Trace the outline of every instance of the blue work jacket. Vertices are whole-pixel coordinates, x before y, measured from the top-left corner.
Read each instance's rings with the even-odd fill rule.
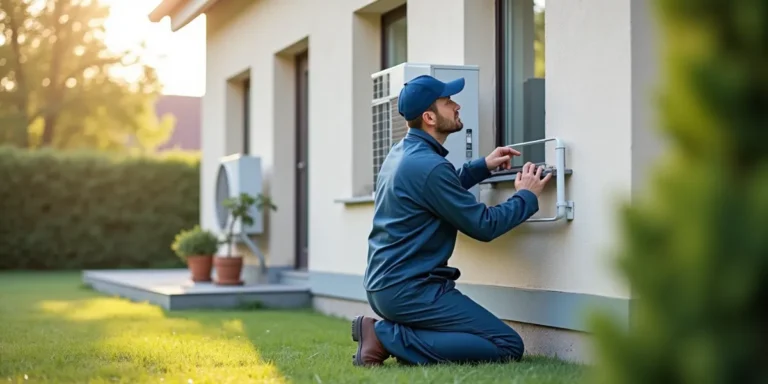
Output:
[[[373,224],[368,240],[369,244],[367,265],[364,277],[364,288],[369,291],[378,291],[405,281],[426,277],[432,274],[458,279],[460,270],[448,266],[448,261],[454,249],[458,230],[479,241],[488,242],[502,235],[531,217],[539,209],[537,196],[528,190],[520,190],[503,203],[490,207],[478,201],[468,189],[490,176],[485,160],[481,158],[467,162],[458,170],[444,157],[449,153],[440,143],[423,130],[411,128],[404,139],[392,147],[382,166],[376,183]]]

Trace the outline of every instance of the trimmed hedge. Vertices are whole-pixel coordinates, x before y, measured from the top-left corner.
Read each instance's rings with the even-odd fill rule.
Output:
[[[199,159],[174,156],[159,158],[130,156],[120,157],[90,152],[59,152],[52,150],[28,150],[0,147],[0,269],[66,269],[167,267],[184,265],[171,249],[174,237],[180,230],[190,228],[199,223]]]

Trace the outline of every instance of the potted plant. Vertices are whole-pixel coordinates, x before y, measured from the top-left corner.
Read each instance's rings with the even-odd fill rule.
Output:
[[[192,282],[210,282],[213,261],[213,257],[217,250],[220,242],[216,235],[209,231],[203,230],[197,225],[190,229],[181,230],[175,237],[171,247],[178,257],[185,261],[191,273]]]
[[[246,193],[241,193],[239,196],[226,199],[223,204],[230,212],[231,217],[227,231],[225,235],[225,241],[227,245],[227,251],[225,255],[215,257],[214,262],[217,277],[216,284],[223,285],[240,285],[243,283],[240,278],[243,265],[243,259],[241,255],[237,255],[233,253],[234,244],[236,240],[234,232],[234,227],[238,220],[244,225],[252,225],[254,221],[251,211],[251,207],[255,207],[260,212],[264,207],[268,207],[273,211],[277,209],[268,197],[259,194],[256,198]]]

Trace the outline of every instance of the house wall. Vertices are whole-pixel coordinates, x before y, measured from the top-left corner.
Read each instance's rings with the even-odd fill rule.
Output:
[[[292,55],[308,47],[310,75],[309,130],[310,280],[321,310],[352,315],[364,300],[360,278],[366,266],[367,244],[374,204],[353,198],[370,171],[370,74],[379,69],[378,14],[404,2],[395,0],[340,0],[327,2],[263,0],[244,6],[242,2],[220,1],[208,11],[207,84],[203,104],[202,226],[216,230],[213,196],[218,159],[242,147],[238,79],[248,74],[251,79],[250,149],[262,158],[267,193],[272,196],[279,210],[269,214],[266,238],[257,240],[272,267],[291,267],[294,257],[294,88]],[[655,57],[646,2],[626,0],[584,0],[580,1],[548,1],[546,17],[546,80],[547,136],[559,136],[568,144],[567,165],[574,173],[566,179],[566,199],[575,201],[575,218],[572,222],[526,223],[491,243],[481,243],[460,234],[451,263],[462,270],[461,289],[504,319],[526,324],[524,336],[530,350],[581,358],[586,354],[583,339],[572,332],[585,330],[584,311],[596,305],[627,317],[629,288],[613,271],[611,251],[618,237],[617,205],[643,182],[649,162],[658,154],[649,97],[654,76]],[[480,65],[480,153],[493,150],[495,90],[494,49],[494,0],[409,0],[408,61]],[[480,200],[492,206],[514,194],[512,181],[482,185]],[[554,214],[554,178],[541,200],[541,216]],[[554,163],[553,145],[547,147],[547,163]]]

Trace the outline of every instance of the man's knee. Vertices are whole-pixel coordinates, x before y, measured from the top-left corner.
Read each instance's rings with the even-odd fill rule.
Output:
[[[510,328],[509,332],[500,337],[496,341],[496,343],[502,352],[502,358],[516,361],[521,359],[524,353],[525,346],[521,336],[514,330]]]

